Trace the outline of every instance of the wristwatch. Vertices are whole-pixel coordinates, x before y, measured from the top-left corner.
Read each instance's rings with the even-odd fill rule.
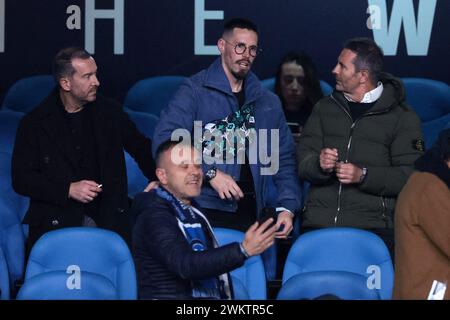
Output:
[[[362,170],[362,175],[360,177],[359,183],[362,183],[366,177],[367,175],[368,169],[365,167],[363,167]]]
[[[217,171],[217,168],[216,167],[212,167],[212,168],[208,170],[205,174],[205,180],[208,182],[212,180],[216,175]]]

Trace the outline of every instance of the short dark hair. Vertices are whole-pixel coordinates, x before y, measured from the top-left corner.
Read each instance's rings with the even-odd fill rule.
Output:
[[[82,60],[88,59],[92,57],[90,53],[88,53],[85,49],[78,47],[68,47],[59,51],[56,55],[53,61],[52,68],[53,75],[56,82],[59,83],[59,80],[64,77],[71,76],[76,72],[72,65],[72,60],[75,59],[84,59]]]
[[[258,32],[257,27],[255,23],[247,19],[243,18],[233,18],[225,22],[224,26],[223,35],[224,36],[227,34],[232,32],[235,28],[246,29],[253,31],[257,34],[258,34]]]
[[[317,70],[311,58],[306,54],[302,52],[288,52],[282,59],[278,67],[275,80],[275,92],[279,97],[282,103],[283,108],[285,105],[285,103],[281,88],[281,82],[282,66],[286,63],[294,62],[302,67],[304,71],[305,75],[305,81],[303,85],[305,91],[305,95],[306,99],[309,103],[308,105],[311,109],[316,103],[319,100],[324,96],[321,89],[320,82],[317,75]]]
[[[178,140],[173,140],[169,139],[160,144],[157,149],[155,159],[156,167],[159,168],[161,163],[162,154],[179,144],[184,144],[193,148],[193,144],[192,141],[186,141],[181,138]]]
[[[355,66],[355,70],[358,72],[364,69],[368,70],[370,79],[373,84],[375,84],[379,81],[381,72],[383,71],[383,52],[381,48],[376,44],[376,42],[369,38],[354,38],[349,40],[344,44],[344,48],[352,51],[357,55],[353,62]]]

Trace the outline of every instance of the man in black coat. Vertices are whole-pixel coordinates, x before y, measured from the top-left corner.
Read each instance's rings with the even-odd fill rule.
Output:
[[[127,213],[129,207],[124,149],[135,159],[142,171],[149,180],[154,180],[155,165],[151,155],[151,141],[139,132],[127,115],[118,104],[97,94],[97,90],[100,84],[97,78],[97,66],[92,56],[83,49],[70,47],[62,50],[56,56],[53,63],[53,71],[58,87],[38,106],[23,118],[18,128],[12,161],[12,174],[13,188],[18,193],[31,198],[30,205],[22,223],[29,224],[28,252],[41,235],[49,231],[65,227],[86,226],[95,226],[116,231],[128,241],[130,228]]]
[[[131,211],[134,222],[132,237],[132,249],[137,272],[140,299],[195,299],[199,298],[216,299],[233,299],[228,272],[243,265],[247,257],[260,254],[274,243],[277,227],[272,217],[260,225],[256,222],[247,231],[241,244],[236,242],[224,246],[218,247],[212,228],[199,207],[192,199],[200,194],[203,175],[199,159],[200,154],[189,145],[181,144],[169,140],[160,145],[156,154],[156,174],[159,180],[159,187],[151,191],[136,195]]]

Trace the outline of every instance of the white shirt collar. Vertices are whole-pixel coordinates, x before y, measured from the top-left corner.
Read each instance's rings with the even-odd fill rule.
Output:
[[[382,94],[383,90],[383,86],[382,82],[378,82],[377,87],[374,89],[364,94],[363,99],[358,103],[372,103],[376,101]],[[355,101],[350,97],[344,94],[345,97],[348,101],[353,102],[358,102],[356,101]]]

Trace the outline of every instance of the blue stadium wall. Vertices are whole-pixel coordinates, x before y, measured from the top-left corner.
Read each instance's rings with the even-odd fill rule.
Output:
[[[98,66],[102,92],[122,102],[128,89],[137,81],[143,78],[160,75],[190,75],[209,65],[215,59],[217,52],[215,46],[225,20],[237,16],[250,18],[258,24],[260,33],[260,44],[264,51],[257,59],[253,69],[261,79],[273,76],[279,61],[286,52],[292,50],[303,50],[312,56],[319,70],[321,79],[333,84],[331,72],[343,42],[350,37],[363,36],[374,38],[386,53],[385,69],[401,77],[426,77],[450,83],[450,0],[171,0],[0,0],[0,102],[10,85],[21,78],[33,75],[50,73],[51,59],[60,48],[71,45],[81,46],[94,53]]]

